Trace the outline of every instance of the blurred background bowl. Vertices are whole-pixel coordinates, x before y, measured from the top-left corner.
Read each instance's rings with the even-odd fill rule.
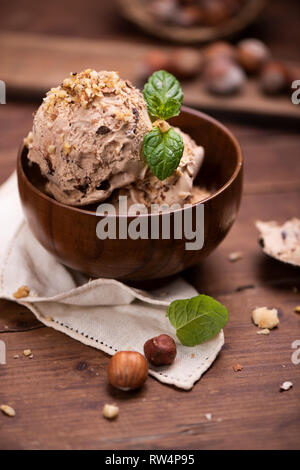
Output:
[[[140,27],[140,28],[149,33],[158,37],[166,39],[175,42],[190,44],[198,42],[207,42],[231,36],[240,32],[256,20],[266,6],[267,0],[247,0],[238,13],[215,25],[206,26],[196,25],[191,25],[183,26],[163,23],[155,18],[147,0],[118,0],[120,5],[123,16]]]
[[[42,191],[44,181],[35,165],[30,165],[27,156],[27,149],[22,147],[18,156],[17,170],[20,196],[26,219],[33,234],[44,247],[49,252],[65,265],[93,277],[113,278],[125,281],[144,281],[168,277],[196,264],[211,253],[224,238],[236,218],[242,193],[242,157],[239,145],[231,133],[220,123],[207,115],[183,106],[181,114],[169,122],[190,134],[197,143],[205,148],[205,158],[195,183],[214,191],[213,195],[204,200],[204,245],[202,249],[188,252],[185,248],[186,238],[174,239],[173,222],[174,212],[171,213],[171,238],[152,240],[149,234],[149,239],[112,239],[100,240],[96,235],[97,224],[102,217],[96,215],[95,209],[73,207],[62,204],[51,198]],[[197,203],[192,206],[192,216],[195,221]],[[118,222],[122,215],[115,215],[118,233]],[[134,218],[128,217],[127,226]],[[151,214],[143,216],[151,218]]]

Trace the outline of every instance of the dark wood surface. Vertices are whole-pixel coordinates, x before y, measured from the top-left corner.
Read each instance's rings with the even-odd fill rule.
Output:
[[[300,339],[300,317],[293,310],[300,302],[300,278],[299,269],[284,265],[263,255],[257,243],[257,234],[254,224],[256,219],[281,221],[299,214],[300,192],[299,129],[287,127],[285,121],[274,125],[265,120],[253,121],[244,118],[243,122],[225,121],[241,143],[245,159],[245,183],[243,201],[237,221],[224,242],[208,259],[185,274],[200,291],[214,296],[226,305],[230,312],[230,320],[225,329],[226,344],[212,367],[190,392],[179,391],[149,378],[145,387],[139,391],[128,394],[113,390],[107,385],[106,370],[109,359],[107,355],[79,343],[58,332],[43,326],[29,312],[13,303],[0,301],[0,339],[5,341],[7,348],[7,365],[0,365],[0,402],[12,405],[18,414],[13,419],[0,414],[0,449],[7,449],[102,449],[161,449],[172,448],[195,449],[286,449],[299,448],[300,420],[300,366],[291,362],[292,342]],[[44,4],[31,1],[25,4],[11,0],[3,3],[0,21],[2,29],[67,34],[96,37],[101,23],[101,9],[104,4],[107,21],[103,21],[103,35],[110,36],[112,31],[133,39],[142,37],[113,15],[114,7],[112,2],[72,2],[71,14],[61,16],[63,2],[52,2],[47,13]],[[38,103],[14,101],[11,97],[8,104],[0,107],[0,181],[4,181],[14,168],[18,145],[31,126],[32,114]],[[262,20],[257,31],[262,38],[264,34],[283,59],[297,60],[296,25],[297,1],[274,1],[267,20]],[[259,336],[251,320],[251,309],[265,305],[280,308],[280,326],[268,336]],[[102,405],[108,402],[117,402],[121,413],[115,422],[105,421],[101,415]],[[244,257],[236,263],[230,263],[226,257],[233,251],[243,251]],[[290,391],[279,393],[279,385],[289,379],[294,385]],[[29,347],[34,355],[33,359],[24,358],[22,351]],[[245,366],[241,372],[234,372],[232,366],[237,362]],[[205,418],[205,413],[213,413],[211,422]],[[14,354],[20,354],[20,359],[14,359]]]

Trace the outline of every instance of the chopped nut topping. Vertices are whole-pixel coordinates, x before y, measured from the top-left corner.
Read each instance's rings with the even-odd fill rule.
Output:
[[[64,152],[67,156],[70,152],[71,150],[71,145],[67,143],[64,143]]]
[[[282,391],[286,391],[293,387],[293,383],[289,381],[286,381],[282,383],[280,387],[281,392]]]
[[[114,93],[117,95],[123,92],[126,85],[119,77],[118,73],[105,71],[97,73],[95,70],[87,69],[80,73],[71,73],[70,78],[66,78],[59,87],[53,88],[49,91],[44,99],[44,108],[51,113],[52,113],[56,105],[63,102],[70,103],[75,103],[86,108],[98,97],[102,97],[104,93]]]
[[[243,258],[243,253],[241,252],[232,252],[228,257],[229,261],[231,262],[235,262]]]
[[[274,309],[269,309],[266,307],[261,307],[253,310],[252,315],[253,322],[260,328],[265,329],[271,329],[275,327],[279,324],[278,311],[277,309],[273,308]]]
[[[238,364],[233,365],[233,370],[236,372],[243,370],[243,366],[242,365],[237,363]]]
[[[54,154],[56,150],[56,146],[54,145],[49,145],[48,148],[48,153],[50,154]]]
[[[14,417],[16,414],[15,410],[10,406],[8,405],[3,404],[0,406],[0,410],[6,415],[10,417]]]
[[[29,296],[30,290],[27,286],[22,286],[12,295],[17,299],[24,298]]]
[[[119,409],[118,406],[115,405],[105,404],[103,408],[103,416],[108,419],[113,419],[117,417],[119,413]]]

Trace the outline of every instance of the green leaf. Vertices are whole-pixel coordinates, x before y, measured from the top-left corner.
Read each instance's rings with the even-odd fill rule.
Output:
[[[228,312],[225,306],[207,295],[199,295],[190,299],[173,301],[169,306],[167,311],[167,315],[171,323],[176,330],[177,337],[184,346],[194,346],[204,342],[215,336],[226,324],[228,320]]]
[[[183,141],[180,135],[171,127],[167,132],[162,132],[159,127],[155,127],[152,131],[145,135],[143,142],[143,152],[147,162],[153,173],[159,180],[163,180],[171,175],[178,166],[180,162],[183,153],[184,147]]]
[[[152,116],[155,116],[161,119],[168,119],[179,114],[183,98],[183,93],[179,81],[171,74],[161,69],[160,71],[154,72],[149,78],[144,87],[143,94],[147,105],[148,111]]]

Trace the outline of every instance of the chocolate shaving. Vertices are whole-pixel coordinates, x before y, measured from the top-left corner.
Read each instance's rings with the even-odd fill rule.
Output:
[[[49,175],[53,175],[54,173],[54,169],[52,163],[52,162],[49,156],[48,155],[45,157],[45,161],[47,165],[48,169],[48,173]]]
[[[101,126],[97,129],[96,134],[99,135],[104,135],[110,132],[110,128],[106,127],[108,126],[102,125],[104,126]]]
[[[137,126],[139,118],[139,112],[136,107],[132,108],[132,111],[135,117],[135,123],[132,129],[132,132],[135,133],[136,133]]]

